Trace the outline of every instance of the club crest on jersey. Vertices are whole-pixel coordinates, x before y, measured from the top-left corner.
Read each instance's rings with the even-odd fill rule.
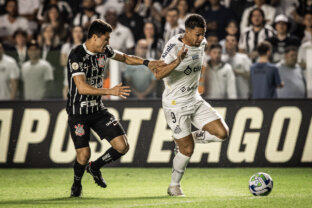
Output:
[[[77,136],[83,136],[85,133],[85,131],[83,127],[84,127],[84,125],[78,124],[79,125],[75,125],[75,130],[76,128],[75,133]]]
[[[71,65],[72,69],[74,70],[78,70],[79,66],[80,65],[76,62],[73,62]]]
[[[97,57],[98,62],[98,66],[102,68],[105,66],[105,58],[106,57],[102,56],[98,58]]]

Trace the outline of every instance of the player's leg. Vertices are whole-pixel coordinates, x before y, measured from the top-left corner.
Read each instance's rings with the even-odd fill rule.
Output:
[[[90,162],[87,167],[87,172],[93,176],[95,182],[100,186],[104,188],[107,186],[105,181],[102,176],[100,169],[102,167],[109,163],[118,159],[122,156],[128,151],[129,147],[125,133],[124,129],[119,122],[115,119],[113,115],[108,112],[100,112],[100,116],[92,126],[94,130],[99,136],[101,139],[105,139],[110,142],[112,147],[108,149],[105,153],[94,161]]]
[[[203,101],[198,108],[195,113],[192,120],[193,123],[199,130],[192,132],[193,137],[195,143],[204,143],[217,142],[221,142],[228,138],[229,134],[229,129],[222,117],[221,117],[217,111],[210,106],[207,102]]]
[[[176,144],[179,146],[179,150],[176,154],[173,160],[173,164],[171,180],[170,186],[168,188],[168,194],[171,196],[184,196],[180,183],[185,171],[187,165],[193,153],[194,149],[194,142],[191,134],[187,136],[179,139],[175,139]]]
[[[117,160],[122,156],[127,153],[129,149],[129,145],[127,141],[126,135],[121,135],[114,138],[110,141],[111,147],[101,156],[96,160],[91,162],[90,161],[92,170],[98,170],[102,167],[111,162]]]
[[[169,126],[173,132],[174,141],[179,147],[179,151],[177,151],[173,160],[173,166],[172,171],[171,182],[168,188],[168,194],[171,196],[184,196],[180,183],[187,165],[193,152],[194,148],[194,142],[191,133],[191,120],[189,114],[191,112],[182,111],[178,109],[171,109],[163,108],[167,122]]]
[[[74,119],[70,117],[68,121],[69,126],[71,134],[75,147],[77,156],[73,166],[74,172],[74,181],[71,190],[71,196],[73,197],[77,197],[81,196],[82,188],[81,181],[85,171],[86,164],[88,163],[90,156],[89,139],[90,141],[90,129],[86,121],[82,121],[78,119]]]

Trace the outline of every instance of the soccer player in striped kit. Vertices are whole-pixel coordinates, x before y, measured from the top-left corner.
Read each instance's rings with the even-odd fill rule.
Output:
[[[73,49],[68,58],[67,70],[68,72],[68,84],[69,88],[67,105],[68,123],[73,141],[76,149],[77,157],[74,163],[74,182],[71,189],[71,197],[77,197],[81,196],[82,187],[81,180],[85,170],[92,175],[95,182],[100,186],[104,188],[107,186],[105,181],[102,176],[100,170],[101,167],[117,159],[126,154],[129,148],[126,135],[124,130],[120,123],[107,110],[104,106],[101,99],[101,95],[111,95],[118,96],[124,99],[129,96],[130,90],[128,86],[122,86],[121,83],[112,88],[108,89],[102,88],[103,84],[104,68],[107,63],[109,58],[131,65],[147,65],[151,70],[164,63],[161,61],[149,61],[135,56],[131,56],[114,50],[109,46],[110,33],[112,32],[112,27],[104,21],[98,19],[93,21],[89,28],[88,33],[87,41]],[[92,129],[98,134],[101,139],[106,139],[112,146],[100,157],[96,161],[89,162],[90,154],[89,139],[90,141],[90,129]]]

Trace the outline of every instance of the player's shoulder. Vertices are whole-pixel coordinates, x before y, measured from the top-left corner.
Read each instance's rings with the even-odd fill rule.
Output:
[[[178,34],[174,36],[167,42],[163,51],[163,53],[161,57],[164,58],[170,53],[175,52],[177,51],[174,49],[180,47],[178,46],[183,46],[183,43],[181,39],[183,36],[180,34]]]
[[[85,55],[85,51],[83,47],[83,45],[79,45],[79,46],[73,48],[70,53],[69,56],[70,57],[81,57]]]

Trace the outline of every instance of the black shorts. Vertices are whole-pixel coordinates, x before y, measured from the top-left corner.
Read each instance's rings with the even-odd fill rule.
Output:
[[[89,146],[90,136],[90,130],[91,128],[97,133],[101,140],[105,139],[109,142],[116,137],[125,134],[124,130],[120,123],[115,119],[115,117],[106,110],[104,110],[93,114],[87,115],[68,115],[68,123],[72,138],[74,143],[75,149],[81,148]]]

